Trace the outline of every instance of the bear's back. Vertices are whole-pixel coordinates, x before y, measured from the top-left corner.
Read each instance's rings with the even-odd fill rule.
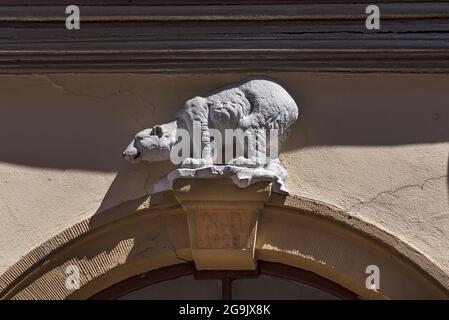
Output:
[[[272,80],[259,78],[250,78],[241,82],[222,87],[216,90],[205,97],[196,97],[186,102],[184,109],[179,112],[177,117],[180,127],[185,127],[191,130],[191,126],[186,123],[194,120],[198,120],[202,117],[208,118],[209,127],[220,130],[240,128],[245,129],[250,126],[259,128],[270,129],[281,129],[281,133],[297,120],[298,114],[298,108],[293,99],[284,88]],[[241,124],[246,122],[248,124],[246,127]],[[192,104],[192,100],[197,102]]]
[[[217,101],[231,99],[233,104],[241,104],[243,111],[243,116],[251,114],[253,118],[257,118],[259,123],[267,128],[286,129],[297,120],[299,111],[295,102],[291,96],[282,86],[271,80],[259,78],[250,78],[234,85],[223,88],[214,94],[207,97],[213,100]],[[264,124],[260,123],[260,119],[264,119]],[[223,105],[227,102],[222,101]]]

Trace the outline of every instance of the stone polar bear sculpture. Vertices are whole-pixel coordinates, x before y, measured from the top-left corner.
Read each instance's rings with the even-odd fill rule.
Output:
[[[284,88],[270,79],[251,78],[238,83],[229,85],[215,91],[206,97],[197,97],[187,100],[172,122],[156,126],[142,131],[137,134],[123,153],[124,158],[133,163],[143,160],[150,161],[164,161],[172,159],[171,154],[179,140],[179,132],[181,128],[195,139],[195,127],[200,132],[199,141],[201,152],[184,156],[181,167],[186,168],[196,169],[217,164],[217,147],[213,142],[222,141],[222,147],[235,148],[236,143],[245,143],[237,139],[230,140],[213,138],[218,134],[226,138],[226,130],[239,130],[249,137],[255,137],[250,143],[254,151],[249,156],[246,149],[244,155],[228,158],[225,165],[250,168],[263,168],[276,174],[284,181],[287,173],[280,164],[277,154],[286,138],[290,127],[298,119],[298,107],[293,99]],[[273,129],[276,129],[276,154],[265,157],[267,153],[273,151]],[[269,137],[271,141],[267,144]]]

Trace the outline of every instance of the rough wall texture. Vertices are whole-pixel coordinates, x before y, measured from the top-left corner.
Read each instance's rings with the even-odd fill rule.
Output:
[[[173,168],[170,163],[141,163],[133,166],[121,158],[121,151],[137,131],[170,120],[184,101],[196,95],[204,95],[223,84],[243,79],[247,74],[190,75],[66,75],[0,76],[0,273],[8,268],[22,256],[52,236],[80,221],[126,200],[135,198],[151,191],[152,183]],[[268,73],[288,90],[301,107],[301,115],[281,156],[283,163],[289,172],[288,187],[293,193],[323,201],[343,208],[399,237],[424,253],[449,273],[449,211],[448,164],[449,146],[448,75],[403,75]]]

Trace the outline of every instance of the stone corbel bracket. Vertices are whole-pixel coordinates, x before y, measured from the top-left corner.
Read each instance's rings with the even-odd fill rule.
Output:
[[[173,182],[173,193],[187,214],[189,232],[193,259],[198,270],[249,270],[256,269],[255,246],[259,216],[261,210],[271,194],[272,182],[257,182],[246,188],[240,188],[230,179],[223,178],[211,179],[203,179],[181,178]]]

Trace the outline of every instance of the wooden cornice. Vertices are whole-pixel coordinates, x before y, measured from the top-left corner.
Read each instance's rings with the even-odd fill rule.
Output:
[[[49,0],[0,0],[0,73],[93,72],[202,72],[243,71],[379,72],[449,73],[449,2],[433,1],[375,1],[381,12],[381,30],[366,30],[365,25],[365,8],[373,1],[271,1],[267,0],[241,1],[192,1],[96,0],[63,1]],[[78,4],[81,10],[81,30],[67,30],[65,26],[65,7],[69,4]]]

